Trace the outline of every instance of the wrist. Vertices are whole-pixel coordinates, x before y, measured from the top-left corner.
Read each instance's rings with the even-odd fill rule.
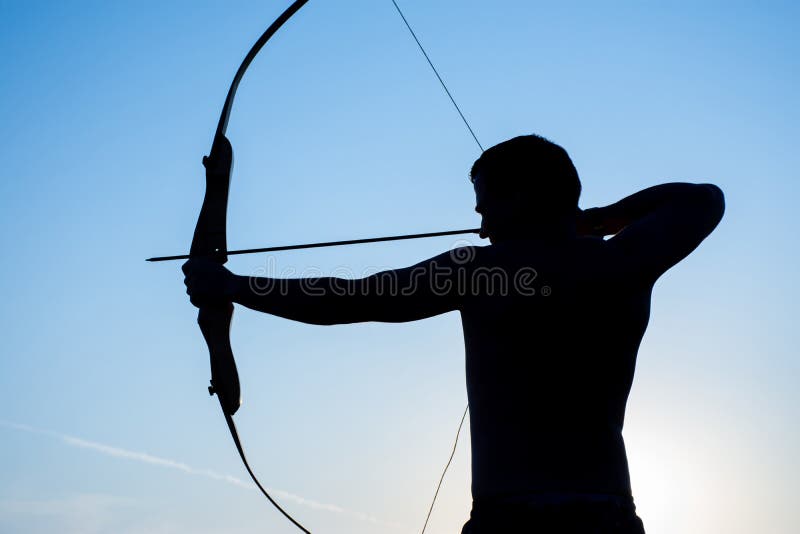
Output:
[[[249,292],[250,284],[250,277],[231,274],[227,284],[226,291],[228,299],[233,302],[241,302]]]

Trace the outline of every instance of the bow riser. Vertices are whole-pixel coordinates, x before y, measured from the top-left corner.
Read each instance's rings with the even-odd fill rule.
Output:
[[[202,159],[206,170],[206,191],[190,249],[190,256],[209,258],[223,265],[227,262],[226,224],[229,187],[233,161],[231,143],[223,136],[217,135],[214,140],[210,155]],[[230,342],[230,328],[233,312],[232,302],[201,306],[198,313],[198,323],[209,350],[211,373],[211,385],[208,393],[217,395],[223,411],[228,415],[233,415],[241,405],[241,396],[239,378]]]

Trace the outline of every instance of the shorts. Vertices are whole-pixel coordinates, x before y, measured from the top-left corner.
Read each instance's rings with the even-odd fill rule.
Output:
[[[509,533],[532,534],[645,534],[642,521],[636,514],[632,498],[615,497],[611,499],[582,500],[546,499],[487,500],[474,502],[469,520],[464,526],[460,534],[504,534]]]

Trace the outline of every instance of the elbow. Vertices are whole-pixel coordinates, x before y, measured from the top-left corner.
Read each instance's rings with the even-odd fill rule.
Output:
[[[697,184],[697,198],[701,205],[710,226],[709,232],[717,226],[723,217],[725,210],[725,200],[723,191],[716,185],[709,183]]]
[[[725,199],[723,191],[716,185],[708,183],[700,184],[705,190],[705,193],[707,200],[712,212],[715,216],[717,222],[722,219],[725,209]]]

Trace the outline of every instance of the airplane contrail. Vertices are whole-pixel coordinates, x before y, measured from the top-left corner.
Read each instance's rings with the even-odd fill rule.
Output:
[[[180,471],[186,474],[204,477],[238,486],[245,489],[254,490],[252,484],[239,478],[230,475],[218,473],[212,470],[196,468],[175,460],[155,456],[147,453],[134,451],[84,439],[70,435],[4,420],[0,420],[0,426],[19,431],[46,436],[60,441],[70,446],[94,451],[104,455],[171,469]],[[403,525],[387,522],[365,513],[348,510],[333,504],[323,503],[313,500],[279,489],[269,488],[268,490],[284,499],[292,501],[300,505],[317,510],[322,510],[373,524],[400,530],[409,530]]]

